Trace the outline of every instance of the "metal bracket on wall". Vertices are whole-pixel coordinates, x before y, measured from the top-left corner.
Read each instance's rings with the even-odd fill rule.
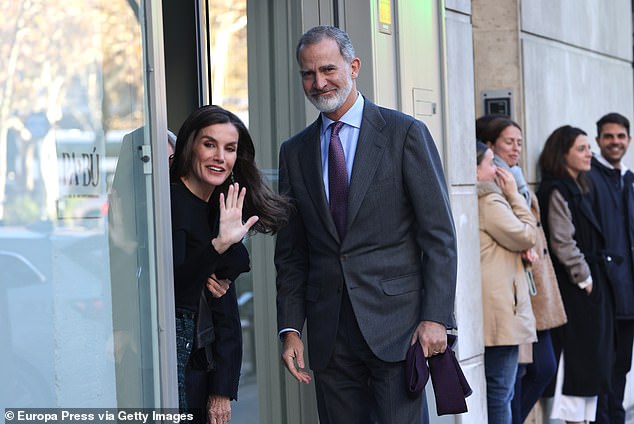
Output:
[[[140,159],[143,163],[143,173],[147,175],[151,174],[152,172],[151,149],[151,145],[141,145],[139,151],[140,155]]]

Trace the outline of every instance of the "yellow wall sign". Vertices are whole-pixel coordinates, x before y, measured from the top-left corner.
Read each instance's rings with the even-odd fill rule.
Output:
[[[390,34],[392,33],[392,15],[391,0],[378,0],[379,12],[379,31],[383,33]]]

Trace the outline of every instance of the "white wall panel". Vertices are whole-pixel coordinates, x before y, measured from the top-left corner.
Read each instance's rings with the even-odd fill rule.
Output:
[[[631,63],[600,55],[549,40],[524,35],[522,42],[525,110],[526,110],[526,127],[524,133],[527,165],[526,169],[529,182],[535,182],[537,158],[548,135],[559,126],[569,124],[584,129],[592,141],[596,135],[595,123],[605,113],[616,111],[632,119],[633,106],[632,102],[633,78]],[[632,167],[633,152],[629,152],[627,162]],[[593,142],[593,149],[597,150]]]
[[[458,342],[456,353],[474,394],[468,400],[468,414],[460,415],[460,422],[478,424],[486,421],[486,382],[484,376],[484,356],[482,302],[482,295],[480,278],[479,233],[477,198],[475,185],[469,186],[453,186],[450,190],[452,209],[458,240],[458,272],[455,311],[458,330]],[[434,416],[434,409],[430,405],[430,416]],[[437,424],[441,421],[431,421]]]
[[[447,10],[451,10],[462,13],[471,15],[471,0],[445,0],[445,7]]]
[[[472,30],[469,16],[447,11],[445,22],[446,27],[447,83],[447,114],[446,173],[450,184],[475,184],[475,118],[473,46]]]
[[[520,2],[521,12],[521,30],[530,33],[553,39],[594,51],[630,60],[632,59],[632,40],[631,35],[632,17],[630,0],[524,0]]]

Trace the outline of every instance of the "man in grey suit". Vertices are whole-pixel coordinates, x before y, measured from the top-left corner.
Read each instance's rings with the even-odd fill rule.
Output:
[[[357,92],[356,85],[360,64],[348,35],[336,27],[320,26],[307,31],[299,41],[296,52],[305,95],[321,112],[319,119],[283,144],[280,153],[280,190],[293,200],[296,208],[288,226],[278,233],[276,248],[278,328],[283,341],[282,360],[288,370],[300,382],[309,383],[312,377],[304,368],[304,348],[301,331],[306,320],[310,366],[314,373],[320,423],[369,423],[373,418],[382,423],[421,423],[421,398],[413,399],[407,395],[404,360],[409,346],[420,342],[426,357],[446,350],[446,328],[454,328],[454,306],[456,271],[455,233],[441,163],[431,135],[424,124],[402,113],[376,106]]]

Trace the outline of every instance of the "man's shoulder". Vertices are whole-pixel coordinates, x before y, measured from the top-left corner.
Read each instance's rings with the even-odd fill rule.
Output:
[[[366,101],[363,117],[363,121],[369,123],[375,128],[381,131],[389,133],[393,135],[407,130],[413,126],[417,126],[425,131],[427,130],[426,124],[403,112],[393,109],[377,105],[368,101]]]
[[[594,185],[601,184],[607,184],[610,178],[614,177],[615,169],[607,166],[596,158],[594,155],[591,162],[591,169],[586,173],[587,177],[591,180]],[[624,174],[625,180],[629,181],[634,180],[634,174],[628,169]]]
[[[408,122],[410,123],[415,121],[420,122],[410,115],[400,111],[382,106],[377,105],[370,102],[368,102],[369,110],[370,110],[374,107],[379,114],[388,122]]]
[[[591,161],[591,171],[597,172],[595,171],[601,170],[608,169],[606,166],[599,161],[596,155],[593,155]]]
[[[600,162],[593,155],[591,162],[591,166],[590,170],[586,173],[587,177],[595,184],[599,183],[600,178],[599,177],[609,171],[607,167]]]
[[[414,119],[414,118],[407,114],[398,110],[386,107],[385,106],[375,105],[371,103],[371,105],[374,105],[381,113],[383,115],[387,117],[391,117],[399,119]]]
[[[282,147],[288,148],[294,146],[298,146],[304,143],[308,140],[314,139],[314,137],[319,135],[320,124],[318,119],[299,132],[293,135],[282,143]]]

